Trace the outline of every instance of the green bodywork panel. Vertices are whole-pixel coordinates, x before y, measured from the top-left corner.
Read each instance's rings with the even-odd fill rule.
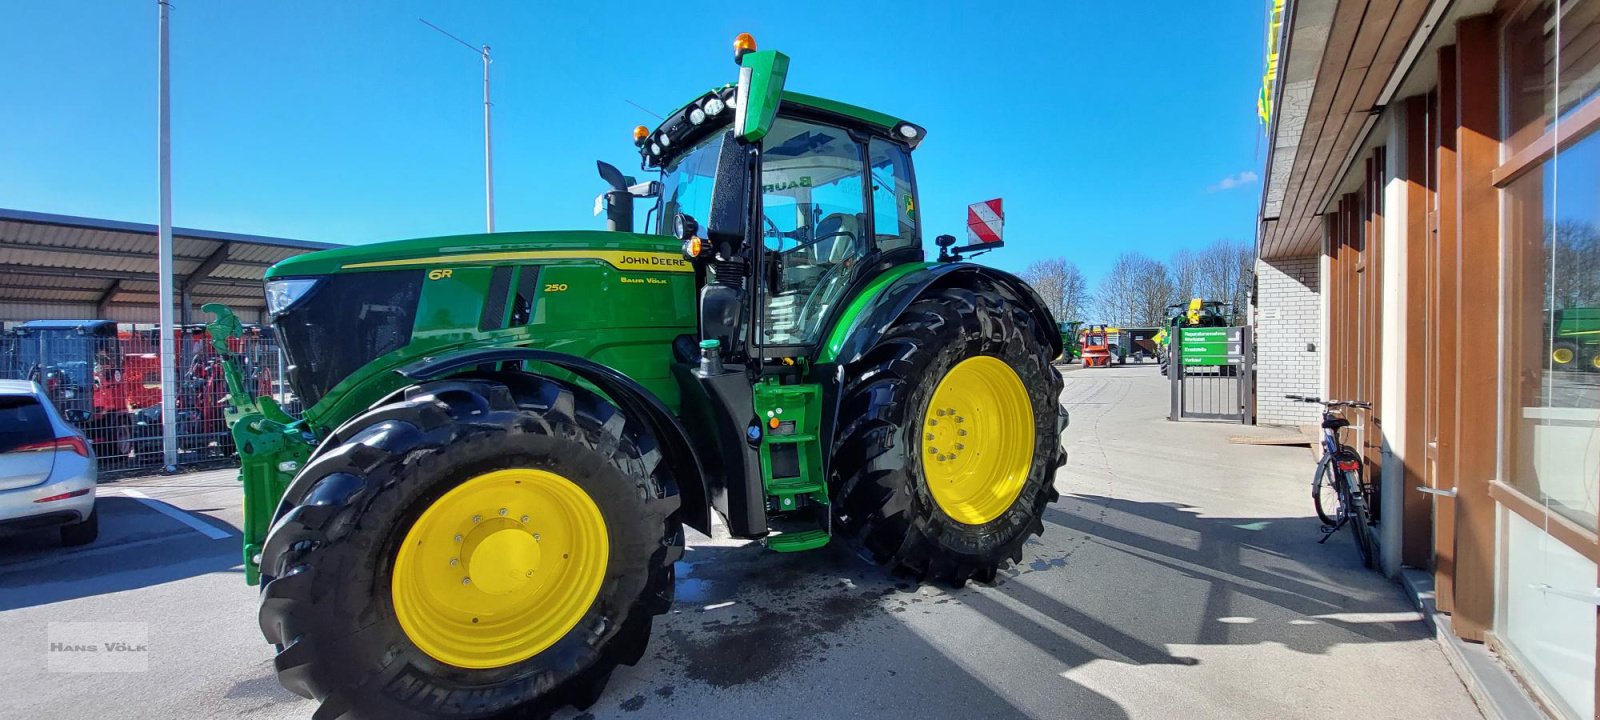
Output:
[[[786,90],[783,94],[783,102],[833,113],[866,124],[873,125],[886,130],[891,129],[905,122],[900,118],[880,112],[842,102]]]
[[[424,358],[478,348],[528,347],[550,350],[592,360],[627,375],[676,411],[680,395],[670,372],[670,344],[679,335],[697,331],[693,269],[682,259],[679,241],[663,236],[600,231],[502,233],[412,240],[336,249],[292,258],[270,268],[266,279],[409,269],[426,274],[410,344],[375,359],[333,387],[319,402],[303,412],[307,425],[320,435],[409,383],[394,371]],[[538,272],[528,325],[485,331],[477,328],[493,269],[504,265]]]
[[[779,384],[776,378],[768,377],[753,387],[753,403],[757,419],[764,424],[759,451],[763,485],[772,506],[780,513],[798,511],[808,503],[826,507],[829,502],[827,486],[823,472],[820,430],[822,388],[816,384]],[[767,537],[768,547],[783,552],[813,549],[826,544],[829,539],[828,529],[778,533]],[[775,462],[775,456],[783,458],[782,462]]]
[[[744,126],[734,128],[741,140],[751,143],[757,143],[766,136],[775,121],[778,108],[783,98],[783,90],[787,77],[789,58],[782,53],[775,51],[748,52],[740,61],[741,69],[750,71],[750,81],[744,107],[738,109],[744,118]]]

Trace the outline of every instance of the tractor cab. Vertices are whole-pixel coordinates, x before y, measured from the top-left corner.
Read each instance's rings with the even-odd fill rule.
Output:
[[[701,340],[715,340],[725,358],[757,357],[789,366],[814,354],[848,290],[889,266],[923,260],[920,221],[910,154],[926,134],[920,127],[875,111],[783,90],[788,58],[777,52],[741,51],[741,83],[714,89],[677,110],[656,129],[635,128],[643,168],[662,172],[657,206],[646,216],[656,218],[656,231],[680,239],[685,256],[701,274]]]

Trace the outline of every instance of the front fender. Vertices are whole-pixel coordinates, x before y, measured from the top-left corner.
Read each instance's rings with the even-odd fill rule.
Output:
[[[684,523],[708,536],[711,532],[710,507],[701,462],[683,426],[658,398],[627,376],[611,368],[588,359],[554,351],[521,347],[473,348],[431,357],[399,368],[396,372],[408,380],[419,383],[442,378],[487,365],[492,366],[508,363],[541,362],[561,368],[590,383],[603,392],[628,416],[642,421],[660,445],[664,460],[672,470],[672,477],[681,498],[681,518]]]

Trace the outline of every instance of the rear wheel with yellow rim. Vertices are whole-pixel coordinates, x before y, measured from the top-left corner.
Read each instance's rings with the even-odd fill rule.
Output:
[[[1551,361],[1553,366],[1558,369],[1571,366],[1578,358],[1578,348],[1573,342],[1555,342],[1551,351]]]
[[[487,378],[440,381],[416,388],[337,429],[288,490],[263,551],[262,630],[281,649],[276,662],[283,685],[322,704],[322,713],[332,717],[471,718],[543,713],[569,703],[583,708],[596,699],[615,665],[637,662],[648,639],[652,617],[671,606],[673,563],[681,556],[683,540],[674,497],[653,438],[600,396],[561,382],[531,375],[505,374]]]
[[[866,557],[917,576],[960,584],[969,579],[991,580],[1002,565],[1020,560],[1025,539],[1041,532],[1043,507],[1060,497],[1053,484],[1055,469],[1066,461],[1059,439],[1065,420],[1058,402],[1063,381],[1050,362],[1055,353],[1047,331],[1026,308],[1027,300],[1002,287],[986,283],[968,287],[938,287],[912,303],[872,349],[845,369],[846,385],[842,392],[839,441],[835,449],[837,527]]]

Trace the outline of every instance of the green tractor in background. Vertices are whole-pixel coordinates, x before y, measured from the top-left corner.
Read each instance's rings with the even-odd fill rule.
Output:
[[[1556,310],[1553,314],[1551,352],[1551,365],[1553,369],[1580,369],[1592,372],[1600,372],[1600,307],[1569,307]]]
[[[1062,349],[1058,360],[1063,363],[1069,364],[1082,356],[1082,347],[1079,337],[1080,330],[1084,323],[1081,319],[1057,323]]]
[[[887,114],[783,90],[789,59],[742,36],[735,43],[739,82],[706,92],[634,137],[652,181],[639,183],[602,163],[609,231],[518,232],[422,239],[330,250],[289,259],[267,271],[266,296],[305,413],[293,419],[266,398],[248,402],[235,372],[233,431],[243,464],[246,578],[262,583],[258,616],[283,686],[322,703],[316,717],[467,718],[539,713],[595,702],[614,668],[640,659],[656,615],[669,609],[686,526],[710,535],[714,511],[734,538],[760,539],[773,551],[803,551],[839,540],[893,571],[942,582],[989,581],[1042,529],[1041,513],[1058,495],[1052,479],[1065,460],[1060,376],[1049,363],[1063,351],[1054,320],[1030,286],[1010,274],[961,261],[942,236],[939,262],[925,262],[911,157],[925,130]],[[645,235],[632,232],[634,198],[652,199]],[[237,320],[212,305],[220,338]]]

